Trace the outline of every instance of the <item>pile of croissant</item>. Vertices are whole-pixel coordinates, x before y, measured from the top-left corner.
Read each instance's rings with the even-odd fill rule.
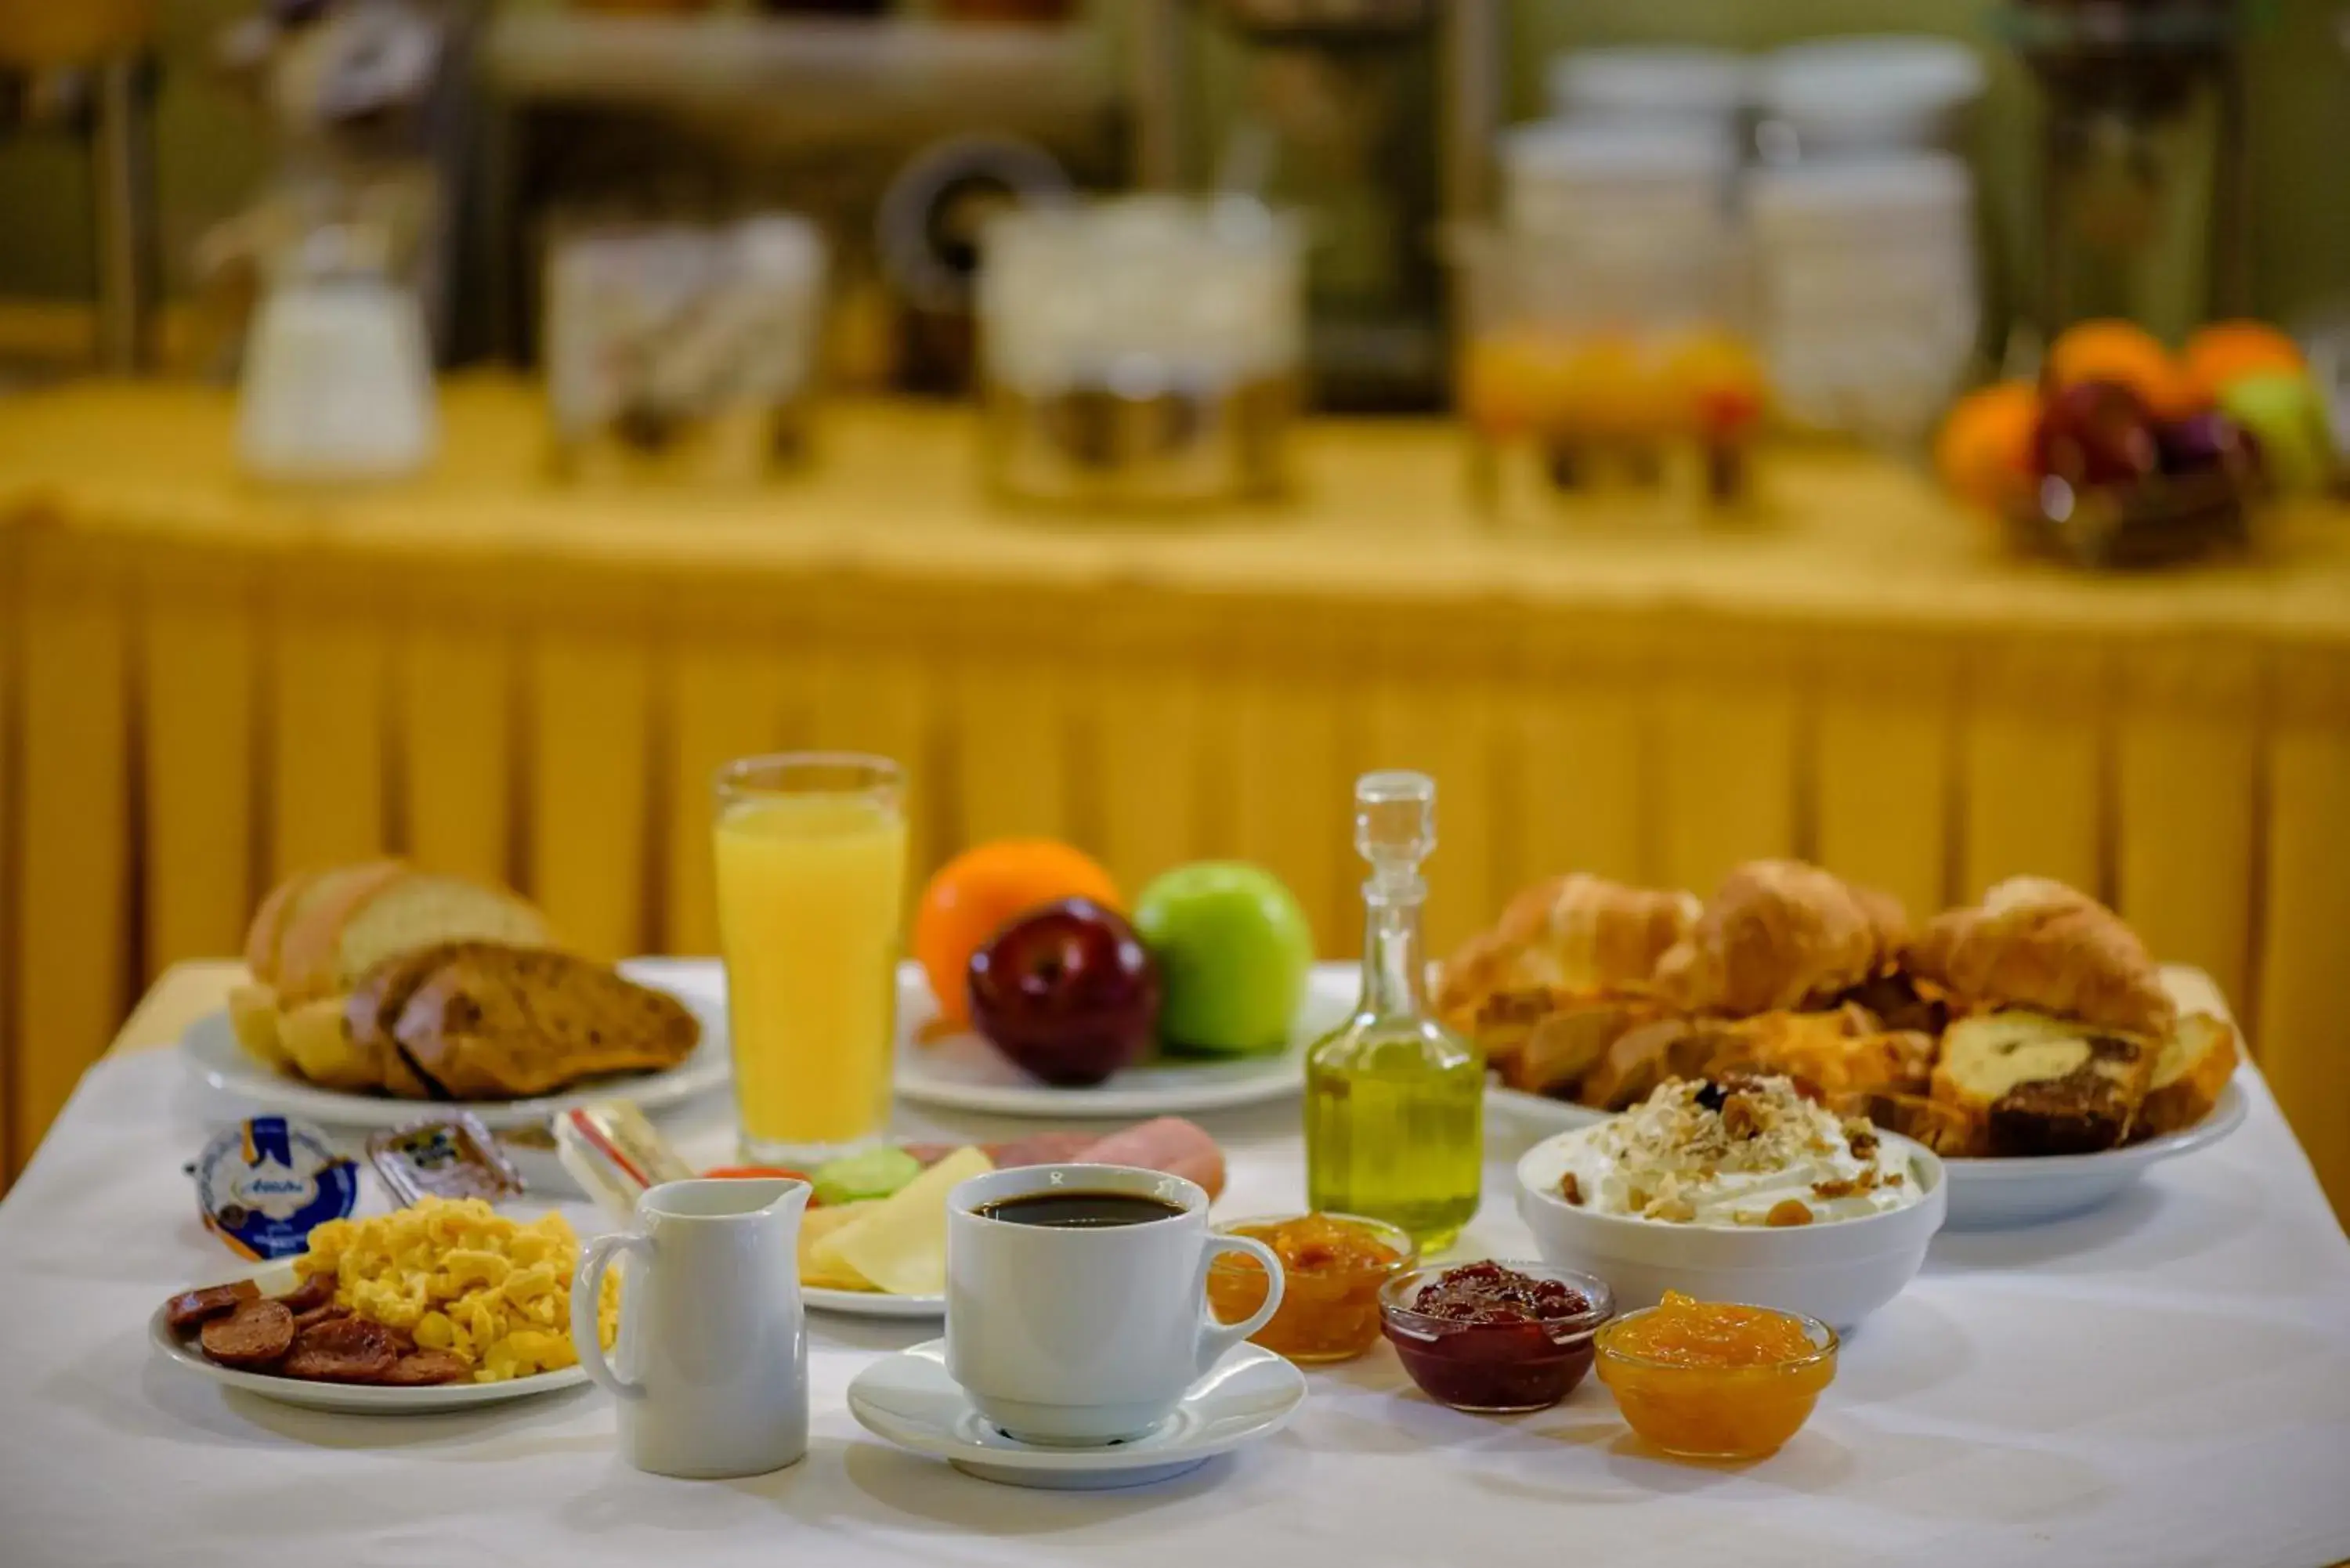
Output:
[[[1946,911],[1914,930],[1898,899],[1803,862],[1763,859],[1733,869],[1710,900],[1575,874],[1534,884],[1441,967],[1437,1003],[1451,1026],[1475,1037],[1509,1086],[1615,1112],[1643,1099],[1662,1081],[1748,1068],[1790,1075],[1844,1114],[1863,1116],[1953,1157],[2093,1153],[2191,1126],[2211,1111],[2237,1064],[2238,1040],[2223,1019],[2179,1012],[2139,938],[2108,908],[2063,883],[2021,877],[1991,888],[1980,905]]]

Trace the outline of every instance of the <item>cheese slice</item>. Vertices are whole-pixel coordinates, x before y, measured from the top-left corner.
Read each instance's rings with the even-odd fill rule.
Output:
[[[816,1257],[816,1249],[833,1235],[879,1208],[880,1200],[866,1200],[810,1210],[804,1215],[798,1242],[798,1273],[804,1287],[871,1292],[876,1288],[861,1275],[847,1269],[828,1270]]]
[[[874,1289],[898,1295],[931,1295],[944,1293],[948,1193],[961,1181],[993,1170],[993,1164],[980,1149],[965,1147],[932,1166],[907,1186],[816,1243],[810,1260],[818,1274],[829,1278],[846,1273],[865,1279]]]

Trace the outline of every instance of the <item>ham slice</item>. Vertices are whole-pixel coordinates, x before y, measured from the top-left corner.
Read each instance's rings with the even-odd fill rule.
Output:
[[[1213,1198],[1220,1195],[1226,1179],[1222,1149],[1205,1131],[1186,1119],[1170,1116],[1131,1126],[1107,1136],[1083,1131],[1046,1131],[983,1147],[996,1169],[1046,1164],[1073,1163],[1108,1164],[1163,1171],[1196,1181]],[[911,1143],[902,1147],[927,1168],[962,1146],[944,1143]]]
[[[1221,1194],[1225,1181],[1225,1162],[1220,1147],[1203,1129],[1183,1118],[1170,1116],[1138,1124],[1099,1139],[1075,1158],[1080,1163],[1117,1165],[1157,1170],[1187,1178],[1202,1187],[1211,1199]]]

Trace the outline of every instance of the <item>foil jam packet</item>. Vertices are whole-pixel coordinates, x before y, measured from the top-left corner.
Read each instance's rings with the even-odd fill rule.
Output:
[[[366,1144],[370,1161],[400,1206],[411,1206],[428,1195],[449,1199],[478,1198],[493,1203],[522,1195],[526,1186],[509,1157],[476,1116],[462,1112],[372,1134]]]
[[[298,1254],[307,1250],[308,1234],[320,1223],[348,1217],[355,1210],[359,1186],[357,1161],[336,1152],[321,1130],[280,1116],[251,1117],[218,1133],[206,1144],[192,1170],[203,1224],[239,1255],[257,1262]]]

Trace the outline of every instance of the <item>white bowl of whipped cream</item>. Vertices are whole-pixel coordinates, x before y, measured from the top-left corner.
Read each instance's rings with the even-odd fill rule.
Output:
[[[1604,1123],[1555,1135],[1529,1149],[1517,1164],[1518,1208],[1548,1265],[1594,1273],[1610,1282],[1621,1312],[1655,1303],[1666,1291],[1804,1314],[1847,1330],[1893,1297],[1914,1277],[1946,1216],[1948,1199],[1943,1162],[1925,1147],[1858,1121],[1843,1121],[1779,1076],[1730,1075],[1714,1081],[1669,1081],[1642,1104]]]

